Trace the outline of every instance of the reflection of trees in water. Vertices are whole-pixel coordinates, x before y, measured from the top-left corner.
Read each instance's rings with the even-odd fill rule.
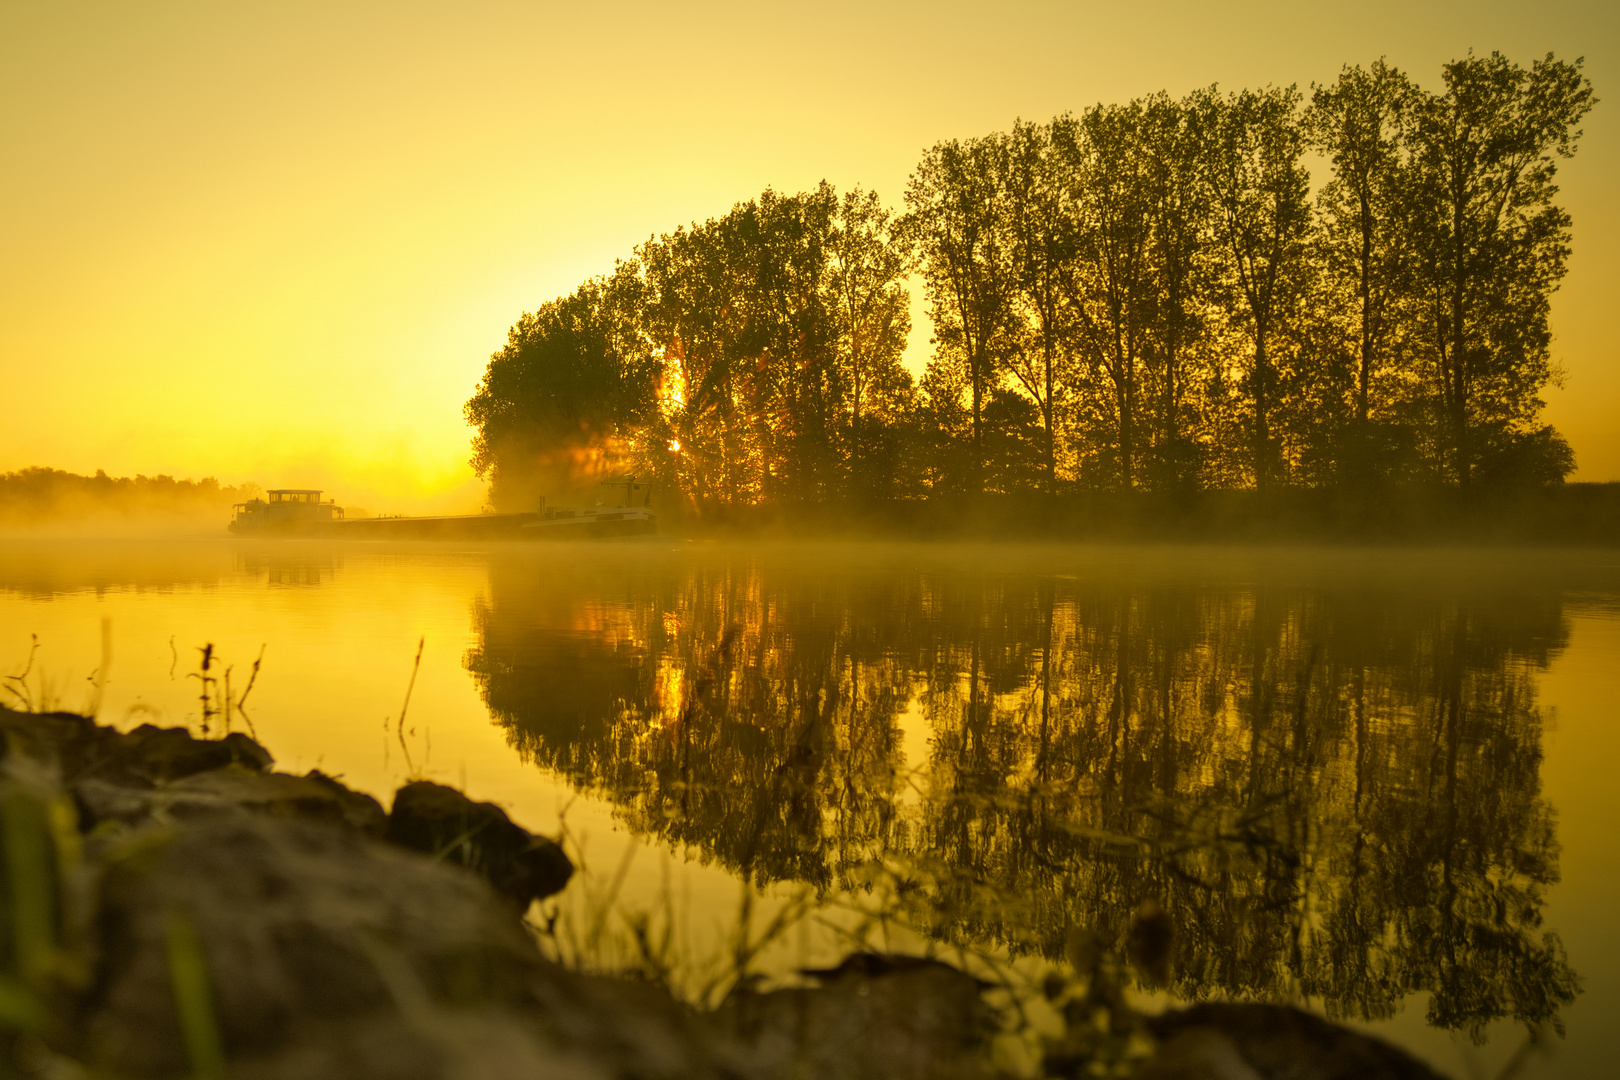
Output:
[[[136,592],[161,591],[242,581],[243,577],[273,587],[306,587],[330,584],[345,567],[340,549],[297,541],[276,541],[252,544],[236,540],[228,545],[211,541],[94,540],[0,542],[0,591],[38,598],[88,592],[101,593],[125,590]]]
[[[38,599],[82,593],[101,594],[126,590],[141,592],[214,585],[229,577],[234,565],[231,551],[220,543],[74,540],[0,540],[0,592]]]
[[[1470,1028],[1502,1015],[1544,1021],[1573,996],[1574,979],[1556,939],[1539,928],[1544,886],[1557,878],[1552,814],[1539,793],[1541,727],[1532,674],[1566,638],[1558,595],[1363,588],[1133,586],[927,573],[834,579],[732,562],[553,585],[497,565],[468,660],[491,709],[523,752],[614,800],[636,829],[697,848],[760,881],[794,879],[825,888],[858,886],[878,858],[899,869],[921,920],[938,935],[1058,954],[1071,923],[1119,941],[1142,900],[1156,897],[1175,920],[1173,988],[1178,994],[1304,995],[1351,1016],[1388,1016],[1407,993],[1430,991],[1433,1023]],[[905,760],[904,726],[923,723],[928,735],[926,760]]]

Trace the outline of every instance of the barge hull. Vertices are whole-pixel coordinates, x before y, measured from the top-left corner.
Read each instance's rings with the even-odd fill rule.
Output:
[[[301,521],[269,522],[248,527],[233,522],[229,530],[239,538],[309,538],[377,540],[484,540],[533,538],[524,527],[539,520],[537,512],[433,517],[387,517],[324,521]]]
[[[333,522],[328,535],[346,539],[480,540],[528,538],[523,527],[540,519],[537,512],[456,516],[399,518],[366,518]]]

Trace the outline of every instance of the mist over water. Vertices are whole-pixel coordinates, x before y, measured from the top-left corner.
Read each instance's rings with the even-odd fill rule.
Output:
[[[1379,1029],[1455,1072],[1464,1059],[1499,1063],[1518,1047],[1526,1023],[1569,1029],[1551,1066],[1561,1075],[1608,1059],[1602,1019],[1620,1005],[1620,973],[1604,914],[1620,853],[1606,832],[1613,673],[1620,633],[1620,562],[1612,553],[907,545],[439,545],[27,543],[0,543],[0,668],[21,671],[36,632],[35,684],[80,708],[108,618],[113,642],[102,719],[198,724],[197,650],[208,642],[240,674],[266,648],[248,716],[284,769],[322,768],[383,797],[414,768],[506,805],[530,828],[589,836],[584,892],[619,870],[618,852],[636,849],[619,905],[650,905],[676,874],[687,920],[735,904],[741,878],[774,898],[802,888],[825,906],[880,895],[918,941],[1037,963],[1058,960],[1075,925],[1122,952],[1143,901],[1160,903],[1174,928],[1165,963],[1134,968],[1138,993],[1287,1000]],[[827,960],[838,942],[819,936],[780,952],[774,971]],[[417,640],[427,639],[406,727],[394,728]],[[721,943],[698,926],[689,956]]]

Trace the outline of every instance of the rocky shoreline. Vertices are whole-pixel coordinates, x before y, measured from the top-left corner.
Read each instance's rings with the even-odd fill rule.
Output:
[[[4,817],[6,928],[0,983],[0,1030],[15,1068],[38,1076],[219,1077],[247,1080],[346,1078],[689,1077],[740,1078],[989,1077],[999,1074],[988,1048],[997,1023],[976,979],[938,962],[862,955],[817,976],[818,985],[758,993],[740,989],[715,1013],[697,1014],[651,983],[583,974],[545,959],[522,918],[530,903],[565,888],[573,868],[558,844],[520,829],[498,807],[422,780],[400,788],[389,807],[316,771],[300,777],[274,771],[270,753],[241,733],[212,741],[146,724],[125,734],[73,714],[0,713],[0,808]],[[1209,1004],[1134,1021],[1155,1052],[1137,1071],[1143,1077],[1433,1077],[1434,1073],[1401,1051],[1290,1008]],[[1056,1052],[1046,1063],[1053,1074],[1090,1075],[1086,1055]],[[1087,994],[1072,1009],[1071,1025],[1092,1023]]]

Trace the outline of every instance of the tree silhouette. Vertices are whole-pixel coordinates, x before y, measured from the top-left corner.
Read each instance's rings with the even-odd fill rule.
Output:
[[[1395,486],[1558,484],[1573,468],[1573,451],[1539,416],[1541,389],[1554,378],[1548,301],[1567,267],[1572,225],[1554,201],[1556,157],[1571,155],[1593,93],[1579,66],[1547,58],[1523,69],[1494,53],[1446,65],[1442,93],[1426,93],[1386,63],[1347,68],[1305,102],[1297,87],[1198,91],[1176,101],[1162,93],[928,148],[910,178],[898,217],[871,191],[764,192],[722,216],[649,239],[612,273],[521,318],[465,410],[476,431],[473,463],[499,505],[530,506],[539,488],[614,469],[632,469],[694,507],[1148,490],[1334,488],[1374,502]],[[901,362],[910,330],[906,275],[921,275],[933,324],[932,355],[917,386]],[[1330,166],[1314,201],[1305,162],[1314,148]]]
[[[1552,377],[1548,312],[1551,294],[1564,273],[1570,248],[1570,218],[1552,203],[1557,156],[1572,156],[1579,133],[1576,126],[1595,101],[1579,66],[1545,57],[1526,70],[1495,54],[1452,62],[1443,68],[1444,94],[1426,96],[1417,106],[1414,131],[1417,204],[1413,224],[1418,252],[1422,372],[1437,411],[1450,474],[1465,487],[1491,458],[1533,448],[1521,431],[1541,406],[1537,393]]]

